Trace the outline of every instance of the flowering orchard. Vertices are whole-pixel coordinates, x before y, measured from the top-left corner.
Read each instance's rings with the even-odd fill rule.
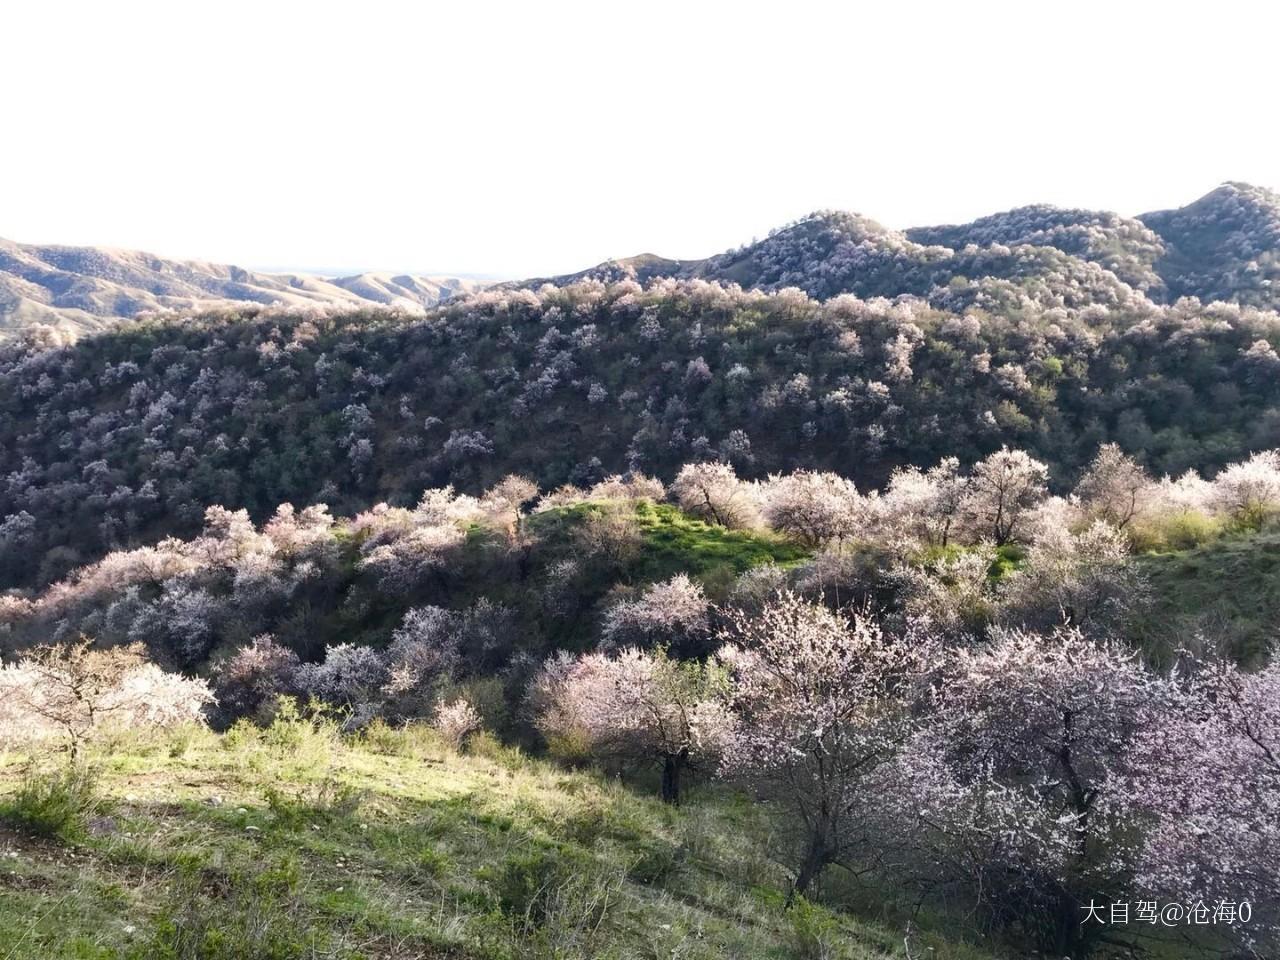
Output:
[[[1173,657],[1149,657],[1136,628],[1148,625],[1152,589],[1140,557],[1196,543],[1247,542],[1280,514],[1280,458],[1265,451],[1208,476],[1153,477],[1115,446],[1101,446],[1075,486],[1052,493],[1049,468],[1025,451],[1003,448],[968,466],[951,457],[930,468],[899,467],[877,491],[819,469],[745,479],[726,457],[688,463],[669,486],[639,472],[542,492],[518,475],[474,496],[446,487],[427,490],[411,507],[379,504],[345,519],[320,506],[282,506],[256,525],[246,511],[209,507],[199,536],[110,553],[46,587],[0,597],[0,738],[9,749],[64,742],[72,753],[112,727],[270,719],[285,696],[338,712],[345,728],[421,722],[461,750],[483,732],[644,782],[666,803],[690,805],[692,784],[721,781],[773,812],[772,853],[787,873],[789,898],[821,896],[835,873],[862,878],[1054,955],[1086,956],[1142,922],[1167,930],[1174,919],[1220,946],[1265,954],[1280,933],[1280,673],[1274,663],[1236,664],[1212,629],[1180,635]]]

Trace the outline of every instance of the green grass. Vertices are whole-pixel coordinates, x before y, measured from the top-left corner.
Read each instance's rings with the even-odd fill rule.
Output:
[[[1168,663],[1181,645],[1194,643],[1197,632],[1225,638],[1227,652],[1247,666],[1259,663],[1274,644],[1280,629],[1280,533],[1226,536],[1190,550],[1142,555],[1135,559],[1152,583],[1152,607],[1137,630],[1137,637],[1157,663]]]
[[[100,771],[99,792],[113,803],[110,824],[71,841],[38,838],[10,824],[0,824],[0,960],[74,958],[272,958],[706,958],[883,958],[904,956],[901,930],[817,905],[789,915],[780,908],[786,878],[762,852],[769,831],[761,807],[721,788],[695,788],[685,806],[674,810],[601,775],[565,770],[488,743],[483,756],[454,754],[424,730],[382,731],[374,739],[343,738],[324,725],[280,733],[189,734],[181,747],[127,740],[91,758]],[[992,955],[927,932],[912,937],[914,956],[976,960]],[[21,790],[29,758],[0,755],[0,798]]]
[[[790,565],[806,559],[810,554],[796,544],[762,531],[731,530],[690,517],[670,504],[640,502],[635,509],[645,540],[639,572],[643,579],[662,580],[682,571],[696,577],[708,577],[726,569],[738,574],[763,563]]]
[[[12,794],[0,800],[0,823],[8,823],[36,836],[73,841],[84,837],[94,814],[106,813],[106,805],[96,790],[96,773],[78,764],[49,773],[31,769],[25,773],[19,786]]]
[[[551,543],[570,543],[572,529],[584,523],[591,514],[620,507],[632,509],[643,540],[637,559],[627,571],[631,578],[640,582],[662,580],[679,573],[702,579],[717,578],[726,574],[738,574],[763,563],[790,565],[806,559],[811,553],[796,544],[767,531],[732,530],[696,519],[670,504],[641,501],[633,505],[596,501],[543,511],[530,519],[530,530]]]

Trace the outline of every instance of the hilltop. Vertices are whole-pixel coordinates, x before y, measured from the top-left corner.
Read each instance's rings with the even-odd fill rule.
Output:
[[[561,285],[583,279],[648,281],[656,277],[698,278],[772,291],[794,285],[819,300],[847,293],[862,297],[918,295],[939,306],[967,306],[982,299],[980,294],[1027,297],[1044,306],[1120,305],[1144,299],[1160,305],[1187,296],[1273,308],[1280,303],[1280,289],[1272,283],[1280,270],[1280,197],[1271,190],[1229,182],[1182,208],[1127,217],[1111,212],[1032,205],[984,217],[970,223],[895,230],[856,213],[821,210],[772,232],[768,238],[703,260],[669,260],[652,254],[606,262],[578,273],[524,283],[531,287],[547,281]],[[989,290],[975,292],[984,280]]]
[[[698,279],[577,283],[537,291],[502,289],[451,300],[417,318],[365,311],[319,318],[302,311],[244,309],[213,317],[132,322],[57,350],[17,342],[0,354],[0,584],[46,582],[112,548],[195,531],[209,504],[248,509],[260,519],[282,502],[328,504],[353,513],[379,501],[411,504],[423,488],[449,483],[474,493],[512,472],[524,472],[546,489],[634,469],[669,480],[684,461],[719,458],[753,478],[801,467],[836,470],[864,486],[881,486],[896,465],[927,466],[950,454],[971,463],[1004,444],[1026,448],[1049,463],[1057,483],[1070,483],[1102,442],[1115,441],[1157,474],[1206,471],[1280,444],[1280,320],[1275,313],[1231,304],[1158,306],[1141,297],[1117,305],[1047,306],[989,285],[956,283],[950,290],[970,305],[942,308],[922,298],[816,300],[794,290],[768,294]]]

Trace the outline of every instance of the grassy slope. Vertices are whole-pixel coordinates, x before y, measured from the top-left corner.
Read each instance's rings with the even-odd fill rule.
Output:
[[[570,544],[574,529],[584,524],[589,516],[614,508],[632,510],[644,545],[625,573],[634,582],[643,583],[666,579],[678,573],[685,573],[695,578],[715,577],[726,574],[737,574],[762,563],[792,564],[808,557],[809,552],[777,535],[761,530],[731,530],[696,519],[670,504],[641,501],[633,505],[611,501],[593,501],[568,507],[553,508],[534,515],[529,522],[530,532],[553,543]]]
[[[1280,621],[1280,532],[1226,537],[1191,550],[1141,556],[1137,561],[1150,578],[1153,590],[1153,607],[1147,619],[1148,627],[1141,639],[1160,658],[1166,660],[1180,644],[1194,643],[1196,631],[1227,637],[1228,651],[1247,665],[1257,664],[1274,643]]]
[[[720,571],[730,571],[736,575],[762,563],[775,563],[785,566],[801,561],[810,555],[804,549],[776,535],[762,531],[730,530],[692,518],[671,505],[642,502],[635,509],[645,540],[640,572],[642,579],[660,580],[682,571],[694,577],[713,577]]]
[[[895,957],[903,955],[902,932],[815,907],[786,915],[779,907],[783,878],[759,849],[764,831],[758,808],[728,793],[705,788],[680,809],[668,808],[611,780],[558,768],[494,746],[460,756],[421,732],[387,732],[362,743],[344,740],[303,725],[278,724],[264,735],[198,733],[186,743],[122,743],[97,758],[112,812],[78,843],[36,840],[0,825],[0,960],[62,958],[524,957],[547,958]],[[912,952],[941,960],[989,956],[927,935],[916,935]],[[0,796],[13,792],[21,776],[21,758],[0,756]]]

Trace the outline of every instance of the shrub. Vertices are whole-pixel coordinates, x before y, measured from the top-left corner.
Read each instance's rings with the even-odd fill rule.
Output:
[[[468,755],[489,760],[507,769],[514,771],[527,767],[529,761],[525,754],[517,747],[505,745],[487,730],[478,730],[466,740],[466,751]]]
[[[551,889],[565,880],[568,874],[558,857],[546,851],[537,850],[532,852],[522,852],[507,856],[494,882],[500,908],[506,916],[523,920],[526,925],[538,926],[545,917],[546,907]]]
[[[92,769],[76,764],[53,773],[42,773],[30,769],[16,792],[11,797],[0,804],[0,820],[35,835],[72,841],[82,838],[86,833],[89,819],[106,811],[107,804],[97,791],[97,778]]]
[[[630,865],[627,876],[631,881],[647,885],[659,884],[677,872],[683,860],[682,851],[674,845],[667,843],[655,843],[644,846],[637,858]]]
[[[836,945],[841,938],[839,927],[827,912],[816,906],[803,897],[797,897],[788,913],[789,929],[792,946],[792,956],[798,960],[828,960],[837,956]]]
[[[261,742],[264,731],[247,718],[240,718],[222,735],[221,744],[224,749],[235,750]]]
[[[261,738],[263,743],[300,761],[318,763],[325,760],[338,738],[338,725],[328,716],[329,710],[325,705],[314,702],[309,706],[306,715],[301,711],[296,700],[291,697],[281,697],[278,701],[275,715],[270,725],[262,733]]]
[[[448,703],[441,701],[431,724],[444,740],[455,749],[460,749],[469,736],[480,731],[482,727],[481,716],[467,699],[460,698]]]
[[[1164,537],[1167,544],[1174,549],[1190,549],[1208,542],[1216,537],[1222,527],[1220,523],[1200,513],[1189,513],[1171,519],[1165,526]]]
[[[264,791],[264,800],[279,825],[288,829],[297,829],[316,823],[334,823],[354,814],[359,807],[362,797],[360,791],[349,785],[328,778],[315,786],[287,793],[274,786],[268,786]]]
[[[407,755],[410,751],[410,742],[404,734],[404,729],[391,726],[382,717],[377,717],[360,729],[357,740],[362,746],[374,753],[395,756]]]
[[[513,852],[487,876],[499,905],[494,915],[501,923],[498,942],[490,955],[522,957],[597,957],[611,955],[609,937],[604,925],[617,898],[622,874],[604,868],[587,858],[549,847]]]
[[[430,878],[436,878],[443,875],[452,868],[453,862],[448,855],[433,847],[425,847],[417,853],[414,863],[414,873],[420,876]]]
[[[211,890],[204,873],[193,866],[180,870],[167,900],[161,905],[148,936],[127,955],[130,960],[233,960],[250,957],[260,960],[300,960],[320,956],[342,956],[332,949],[327,936],[304,916],[295,890],[301,880],[296,862],[287,860],[248,875],[232,875]]]

